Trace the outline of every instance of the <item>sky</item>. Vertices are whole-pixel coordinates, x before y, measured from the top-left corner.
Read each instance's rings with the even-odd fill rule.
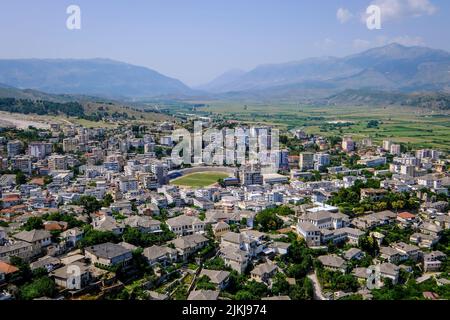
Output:
[[[0,0],[0,59],[39,58],[108,58],[151,68],[165,75],[176,78],[191,86],[200,85],[231,69],[250,70],[260,64],[289,62],[311,57],[328,56],[343,56],[393,42],[409,45],[421,45],[450,51],[450,1],[445,0],[119,0]],[[368,30],[366,23],[365,11],[369,5],[377,5],[381,10],[381,29]],[[81,13],[81,29],[71,30],[66,27],[66,21],[69,17],[66,11],[69,5],[78,5]]]

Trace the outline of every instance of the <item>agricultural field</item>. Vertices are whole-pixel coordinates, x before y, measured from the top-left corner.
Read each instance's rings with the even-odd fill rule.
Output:
[[[228,174],[221,172],[204,172],[200,173],[194,173],[186,175],[171,181],[171,184],[179,186],[198,188],[205,187],[217,183],[219,179],[225,178],[229,176]]]
[[[215,102],[209,102],[203,107],[195,110],[199,113],[223,120],[238,120],[250,124],[270,125],[289,130],[294,129],[303,129],[306,133],[328,136],[339,136],[350,135],[356,140],[368,137],[372,138],[374,142],[379,142],[385,139],[389,139],[395,142],[403,143],[413,148],[437,148],[444,151],[450,151],[450,112],[442,110],[428,110],[418,107],[396,106],[377,107],[359,106],[306,106],[295,104],[254,104]]]

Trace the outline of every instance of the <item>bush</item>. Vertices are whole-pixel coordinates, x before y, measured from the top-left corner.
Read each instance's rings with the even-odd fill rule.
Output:
[[[45,296],[47,297],[51,297],[55,294],[56,290],[56,286],[53,280],[46,276],[39,278],[21,288],[19,294],[20,298],[24,300],[30,300],[41,297]]]

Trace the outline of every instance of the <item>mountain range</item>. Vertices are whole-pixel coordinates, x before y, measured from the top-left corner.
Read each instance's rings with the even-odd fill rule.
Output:
[[[261,65],[233,79],[227,83],[217,83],[216,79],[206,86],[210,91],[231,96],[245,96],[281,98],[308,96],[314,97],[333,94],[348,89],[367,89],[385,91],[413,92],[422,91],[450,91],[450,52],[422,47],[406,47],[395,43],[382,47],[371,49],[361,53],[341,58],[334,57],[312,58],[299,61],[280,64]]]
[[[0,60],[0,83],[21,89],[32,89],[54,94],[70,94],[93,95],[118,98],[140,98],[152,96],[179,95],[189,94],[193,91],[180,81],[163,75],[153,70],[107,59],[22,59],[18,60]]]
[[[260,65],[250,71],[232,70],[197,88],[190,88],[178,80],[166,76],[147,68],[107,59],[39,59],[0,60],[0,96],[2,91],[11,92],[14,88],[31,90],[29,94],[36,95],[36,91],[53,94],[85,95],[128,100],[142,100],[153,97],[223,99],[285,99],[290,100],[321,99],[332,96],[349,89],[376,92],[395,92],[406,94],[421,92],[435,92],[450,93],[450,53],[445,51],[416,46],[408,47],[393,43],[386,46],[375,48],[356,54],[341,58],[335,57],[312,58],[288,63]],[[26,90],[19,93],[27,95]]]

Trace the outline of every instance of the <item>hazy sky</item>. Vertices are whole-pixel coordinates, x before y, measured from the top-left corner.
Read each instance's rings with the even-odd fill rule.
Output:
[[[169,76],[177,78],[189,85],[201,84],[230,69],[238,68],[248,70],[260,64],[292,61],[314,56],[334,55],[341,56],[394,41],[409,45],[421,45],[450,50],[450,1],[445,0],[237,0],[61,0],[0,0],[0,58],[83,58],[104,57],[149,67]],[[378,4],[382,10],[382,30],[368,30],[362,16],[369,4]],[[66,25],[66,8],[73,3],[81,8],[81,30],[67,30]]]

